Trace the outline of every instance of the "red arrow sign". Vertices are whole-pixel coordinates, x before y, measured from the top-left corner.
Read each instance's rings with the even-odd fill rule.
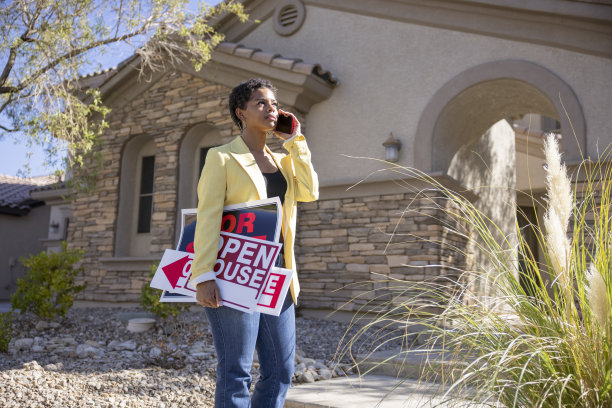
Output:
[[[188,255],[163,267],[162,269],[172,287],[175,289],[178,287],[185,287],[182,285],[178,285],[178,283],[181,278],[186,278],[189,274],[191,264],[188,265],[186,264],[191,262],[191,259]],[[185,279],[181,280],[185,282]]]

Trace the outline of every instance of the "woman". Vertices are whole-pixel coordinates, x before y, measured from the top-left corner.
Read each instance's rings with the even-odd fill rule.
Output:
[[[241,135],[228,144],[211,149],[208,153],[198,186],[199,199],[195,237],[195,257],[192,267],[192,284],[197,287],[196,301],[205,307],[218,357],[215,407],[282,407],[293,375],[295,344],[295,322],[294,305],[300,292],[296,271],[290,285],[291,297],[287,296],[280,317],[256,313],[249,314],[223,306],[213,270],[217,255],[223,206],[278,196],[283,204],[282,237],[284,241],[282,259],[286,268],[295,269],[295,260],[293,251],[297,201],[315,201],[318,197],[318,179],[311,163],[309,150],[297,119],[292,115],[292,134],[287,134],[274,131],[279,112],[275,88],[268,80],[250,79],[234,88],[229,99],[230,115],[241,131]],[[272,153],[264,142],[269,131],[284,140],[283,144],[289,155]],[[259,354],[260,378],[255,387],[252,398],[248,397],[251,381],[250,370],[255,348]]]

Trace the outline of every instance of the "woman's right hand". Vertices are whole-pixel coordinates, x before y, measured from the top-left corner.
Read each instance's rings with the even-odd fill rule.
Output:
[[[220,292],[215,280],[210,280],[199,283],[196,287],[196,299],[197,303],[204,307],[216,308],[222,305],[221,297]]]

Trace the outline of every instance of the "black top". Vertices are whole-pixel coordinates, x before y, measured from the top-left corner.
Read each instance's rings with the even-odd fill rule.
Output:
[[[287,184],[286,180],[278,168],[277,171],[273,173],[262,173],[266,184],[267,195],[269,198],[276,197],[280,197],[281,205],[284,203],[284,199],[287,189]],[[280,267],[284,267],[284,246],[283,246],[279,255],[275,266]],[[279,242],[283,244],[284,240],[282,234],[281,234]]]
[[[264,177],[266,185],[266,189],[268,198],[279,197],[282,205],[284,203],[284,199],[287,189],[287,183],[285,179],[280,170],[277,169],[275,173],[262,173]]]

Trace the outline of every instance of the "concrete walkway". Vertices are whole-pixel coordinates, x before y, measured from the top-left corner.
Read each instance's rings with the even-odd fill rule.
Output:
[[[441,407],[439,408],[479,407],[480,405],[465,403],[450,402],[446,403],[442,397],[445,391],[442,385],[433,383],[423,383],[416,380],[401,380],[393,377],[376,375],[367,375],[361,378],[354,376],[334,379],[295,386],[290,389],[284,407],[291,408],[420,408]]]
[[[447,408],[470,407],[474,408],[484,406],[460,401],[447,402],[449,398],[444,397],[446,389],[442,383],[422,381],[424,366],[432,373],[446,372],[447,374],[460,366],[443,352],[428,350],[413,350],[409,351],[389,350],[372,353],[359,363],[360,373],[367,373],[361,377],[357,375],[295,386],[289,390],[285,408],[374,408],[425,408],[434,407]],[[464,397],[473,390],[462,390]],[[439,380],[439,377],[429,375],[430,380]]]

